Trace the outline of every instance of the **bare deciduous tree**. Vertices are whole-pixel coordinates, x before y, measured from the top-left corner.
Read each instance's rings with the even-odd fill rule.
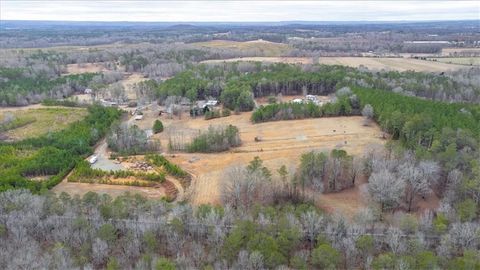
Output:
[[[398,179],[395,175],[384,169],[377,172],[372,173],[369,179],[368,188],[370,195],[376,202],[380,203],[382,211],[386,209],[386,207],[393,207],[397,206],[400,200],[402,192],[403,192],[405,187],[405,183],[402,179]]]
[[[370,104],[366,104],[362,110],[362,115],[364,118],[364,125],[367,126],[368,126],[373,118],[374,114],[374,110],[372,106]]]

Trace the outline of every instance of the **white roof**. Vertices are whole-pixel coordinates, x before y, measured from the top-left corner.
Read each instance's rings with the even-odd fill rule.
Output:
[[[218,104],[218,101],[216,100],[208,100],[206,103],[207,106],[214,106]]]

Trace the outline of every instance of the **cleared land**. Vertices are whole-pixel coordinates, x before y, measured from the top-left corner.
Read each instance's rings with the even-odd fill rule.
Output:
[[[480,53],[480,48],[443,48],[441,54],[444,56],[456,56],[459,54],[466,54],[464,53],[471,54],[475,54],[479,55]]]
[[[126,95],[129,100],[136,100],[137,96],[134,88],[134,84],[147,80],[146,79],[141,73],[133,73],[119,82],[121,82],[121,83],[125,88]]]
[[[65,75],[73,74],[92,73],[108,71],[102,63],[81,63],[79,64],[68,64],[67,67],[67,74]]]
[[[86,193],[91,191],[96,192],[100,194],[107,194],[114,197],[124,194],[126,192],[137,193],[149,198],[156,198],[156,199],[164,197],[166,195],[166,191],[163,186],[153,187],[142,187],[132,186],[118,185],[100,184],[80,183],[68,182],[65,180],[59,184],[52,189],[54,192],[59,193],[65,192],[71,195],[77,195],[82,196]]]
[[[474,66],[479,66],[480,64],[480,57],[444,57],[440,58],[428,58],[428,60],[440,62],[444,63],[461,65]]]
[[[191,43],[192,45],[196,45],[204,47],[215,48],[222,48],[227,49],[247,51],[259,53],[256,55],[273,56],[279,56],[284,54],[291,50],[291,47],[287,44],[271,42],[259,39],[261,40],[256,40],[243,42],[226,40],[215,40],[204,42]]]
[[[193,204],[212,203],[220,203],[220,189],[225,170],[232,166],[244,166],[256,156],[260,157],[273,172],[284,164],[289,168],[294,168],[298,166],[299,158],[302,153],[312,150],[323,150],[328,151],[334,148],[341,148],[351,154],[362,155],[366,146],[373,144],[381,144],[385,142],[380,138],[382,133],[377,125],[366,127],[362,125],[362,117],[337,117],[261,123],[253,125],[250,121],[251,113],[244,113],[240,115],[233,115],[229,117],[214,119],[206,121],[202,118],[165,121],[165,131],[157,136],[162,140],[162,145],[168,145],[168,136],[182,132],[189,134],[194,134],[200,130],[205,130],[210,125],[220,125],[235,124],[239,129],[243,145],[228,152],[210,154],[188,153],[176,153],[167,157],[173,162],[193,174],[195,178],[192,193],[192,200]],[[332,196],[320,200],[320,202],[329,198],[329,207],[341,207],[346,204],[341,196]],[[350,208],[354,205],[360,207],[362,203],[359,197],[351,198],[357,202],[353,204],[348,204]],[[255,137],[261,137],[261,142],[255,142]],[[352,211],[344,208],[343,212]]]
[[[370,57],[320,57],[317,63],[329,65],[340,65],[354,67],[358,67],[363,66],[373,70],[391,70],[404,71],[411,70],[425,72],[439,72],[464,68],[464,65],[457,65],[431,61],[427,61],[409,58],[392,58]],[[223,62],[254,61],[276,63],[294,63],[309,64],[313,63],[311,57],[243,57],[241,58],[236,58],[217,60],[211,60],[203,61],[208,63]]]
[[[39,106],[34,106],[39,108],[33,109],[29,107],[23,109],[11,110],[13,108],[4,108],[4,110],[0,110],[0,119],[4,119],[5,115],[9,114],[13,115],[16,119],[29,119],[28,124],[3,132],[2,135],[11,140],[18,140],[40,136],[46,133],[64,129],[71,123],[75,122],[84,118],[88,113],[84,108],[68,108],[62,107],[48,108],[42,108]]]

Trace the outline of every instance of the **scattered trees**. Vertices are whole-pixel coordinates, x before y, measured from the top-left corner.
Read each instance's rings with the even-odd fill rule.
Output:
[[[300,174],[302,193],[304,193],[306,188],[311,188],[317,191],[333,192],[342,190],[353,186],[355,182],[354,179],[356,176],[358,167],[353,162],[353,157],[348,155],[344,150],[339,150],[333,149],[329,156],[326,154],[321,152],[317,153],[312,151],[301,155]]]
[[[146,133],[135,125],[130,126],[130,127],[126,124],[117,125],[113,126],[107,138],[108,146],[114,151],[124,154],[140,154],[148,152],[154,151],[159,148],[158,142],[153,141],[149,140]]]
[[[187,151],[192,152],[219,152],[227,150],[233,147],[239,146],[241,143],[238,128],[232,125],[229,125],[225,127],[216,127],[210,126],[206,132],[200,134],[192,140],[192,141],[187,147]]]

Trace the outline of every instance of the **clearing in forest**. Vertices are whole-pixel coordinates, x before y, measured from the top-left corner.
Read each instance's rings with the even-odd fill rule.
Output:
[[[36,106],[35,109],[28,107],[21,107],[24,109],[6,108],[0,110],[0,122],[4,129],[0,129],[0,134],[3,139],[12,140],[19,140],[36,137],[51,132],[57,131],[65,128],[70,124],[84,118],[88,113],[86,109],[82,108],[48,107]]]
[[[117,196],[122,195],[126,192],[137,193],[151,199],[156,199],[164,197],[166,195],[166,191],[163,186],[153,187],[147,187],[131,186],[121,185],[99,184],[68,182],[64,180],[59,184],[55,186],[52,190],[57,193],[65,192],[71,195],[77,195],[82,196],[88,192],[95,192],[101,194],[107,194],[113,197]]]
[[[260,40],[256,40],[243,42],[227,40],[213,40],[205,42],[201,42],[193,43],[192,44],[204,47],[215,48],[219,48],[235,50],[252,52],[257,55],[272,56],[278,56],[283,55],[290,51],[291,47],[287,44],[271,42],[259,39]]]
[[[103,63],[80,63],[76,64],[68,64],[67,67],[67,72],[65,75],[77,74],[88,73],[94,73],[107,71]]]
[[[225,170],[233,166],[246,166],[255,156],[259,156],[276,177],[276,170],[285,164],[292,171],[298,166],[300,156],[304,153],[312,150],[327,151],[337,148],[346,150],[349,154],[362,155],[366,147],[373,144],[383,144],[382,133],[379,127],[375,123],[368,126],[363,125],[363,118],[359,116],[322,118],[298,120],[269,122],[257,124],[252,124],[250,120],[251,112],[206,121],[202,118],[192,119],[188,116],[180,120],[161,119],[165,126],[165,131],[154,136],[162,141],[164,148],[168,145],[169,137],[184,133],[194,133],[200,130],[206,130],[210,125],[215,126],[233,124],[239,128],[242,145],[227,152],[206,154],[198,153],[178,153],[166,156],[170,161],[177,164],[194,176],[191,201],[195,204],[210,203],[220,203],[220,190]],[[333,207],[337,207],[335,201],[339,203],[338,208],[346,203],[341,203],[342,197],[329,196],[328,202]],[[350,199],[355,200],[355,208],[361,207],[363,203],[359,197]],[[348,209],[339,209],[343,212],[350,212],[351,204]]]
[[[107,194],[113,197],[123,194],[124,192],[137,193],[146,197],[154,199],[159,199],[164,198],[173,200],[183,196],[183,187],[180,185],[179,180],[166,174],[163,168],[148,164],[142,155],[128,158],[121,157],[122,162],[115,160],[110,162],[118,163],[122,170],[104,170],[104,168],[96,166],[100,161],[100,159],[92,165],[86,165],[103,172],[103,176],[98,173],[94,176],[87,176],[82,174],[81,171],[85,171],[85,169],[74,168],[70,174],[60,183],[53,188],[53,191],[57,193],[65,192],[71,195],[78,195],[82,196],[89,191],[103,194]]]

